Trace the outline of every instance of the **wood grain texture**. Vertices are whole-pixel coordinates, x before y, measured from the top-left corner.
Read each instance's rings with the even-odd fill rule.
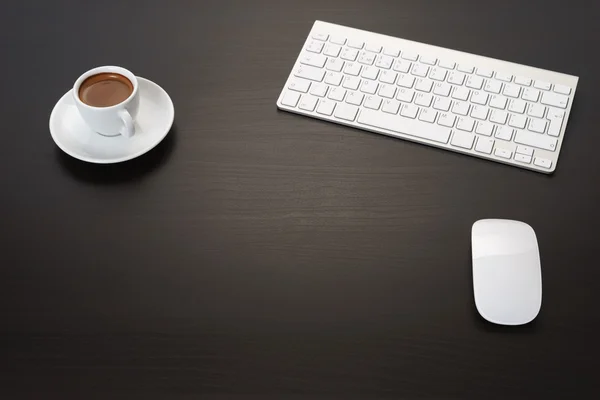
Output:
[[[600,217],[600,138],[596,116],[600,108],[599,3],[534,2],[305,0],[301,1],[56,1],[33,4],[5,0],[0,17],[2,100],[0,275],[0,397],[5,398],[394,398],[577,398],[598,391],[600,275],[597,258]],[[274,103],[306,36],[317,19],[577,75],[581,77],[558,168],[551,177],[278,111]],[[47,120],[54,104],[83,70],[102,64],[118,64],[158,83],[170,93],[176,107],[175,128],[160,146],[137,160],[113,166],[86,165],[62,153],[50,139]],[[518,328],[493,327],[478,316],[473,303],[470,265],[470,226],[479,218],[523,219],[536,229],[542,256],[544,298],[541,314],[533,324]]]

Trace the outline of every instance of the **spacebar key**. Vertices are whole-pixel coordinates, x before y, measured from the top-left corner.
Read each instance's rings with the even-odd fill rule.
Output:
[[[365,109],[364,108],[361,112],[357,121],[362,124],[403,134],[421,138],[442,143],[447,143],[451,133],[451,129],[437,126],[430,123],[423,122],[413,119],[391,114]]]

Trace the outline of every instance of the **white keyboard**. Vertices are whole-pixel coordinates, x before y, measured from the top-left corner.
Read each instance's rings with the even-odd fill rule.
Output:
[[[551,173],[555,170],[574,96],[578,77],[443,48],[323,22],[316,21],[277,101],[278,108],[316,118],[446,149],[544,173]]]

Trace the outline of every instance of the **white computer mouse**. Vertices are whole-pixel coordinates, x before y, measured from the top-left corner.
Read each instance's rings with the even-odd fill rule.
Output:
[[[525,223],[513,220],[491,219],[485,219],[474,223],[472,229],[473,282],[475,303],[478,311],[482,317],[493,323],[505,325],[521,325],[532,321],[538,314],[541,308],[542,292],[541,266],[537,239],[533,228]]]

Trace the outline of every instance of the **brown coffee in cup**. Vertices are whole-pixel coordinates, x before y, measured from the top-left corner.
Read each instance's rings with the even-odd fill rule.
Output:
[[[127,99],[133,92],[134,88],[132,82],[124,76],[116,73],[101,73],[89,77],[83,81],[80,86],[78,95],[81,101],[89,106],[98,107],[109,107],[120,103]]]

